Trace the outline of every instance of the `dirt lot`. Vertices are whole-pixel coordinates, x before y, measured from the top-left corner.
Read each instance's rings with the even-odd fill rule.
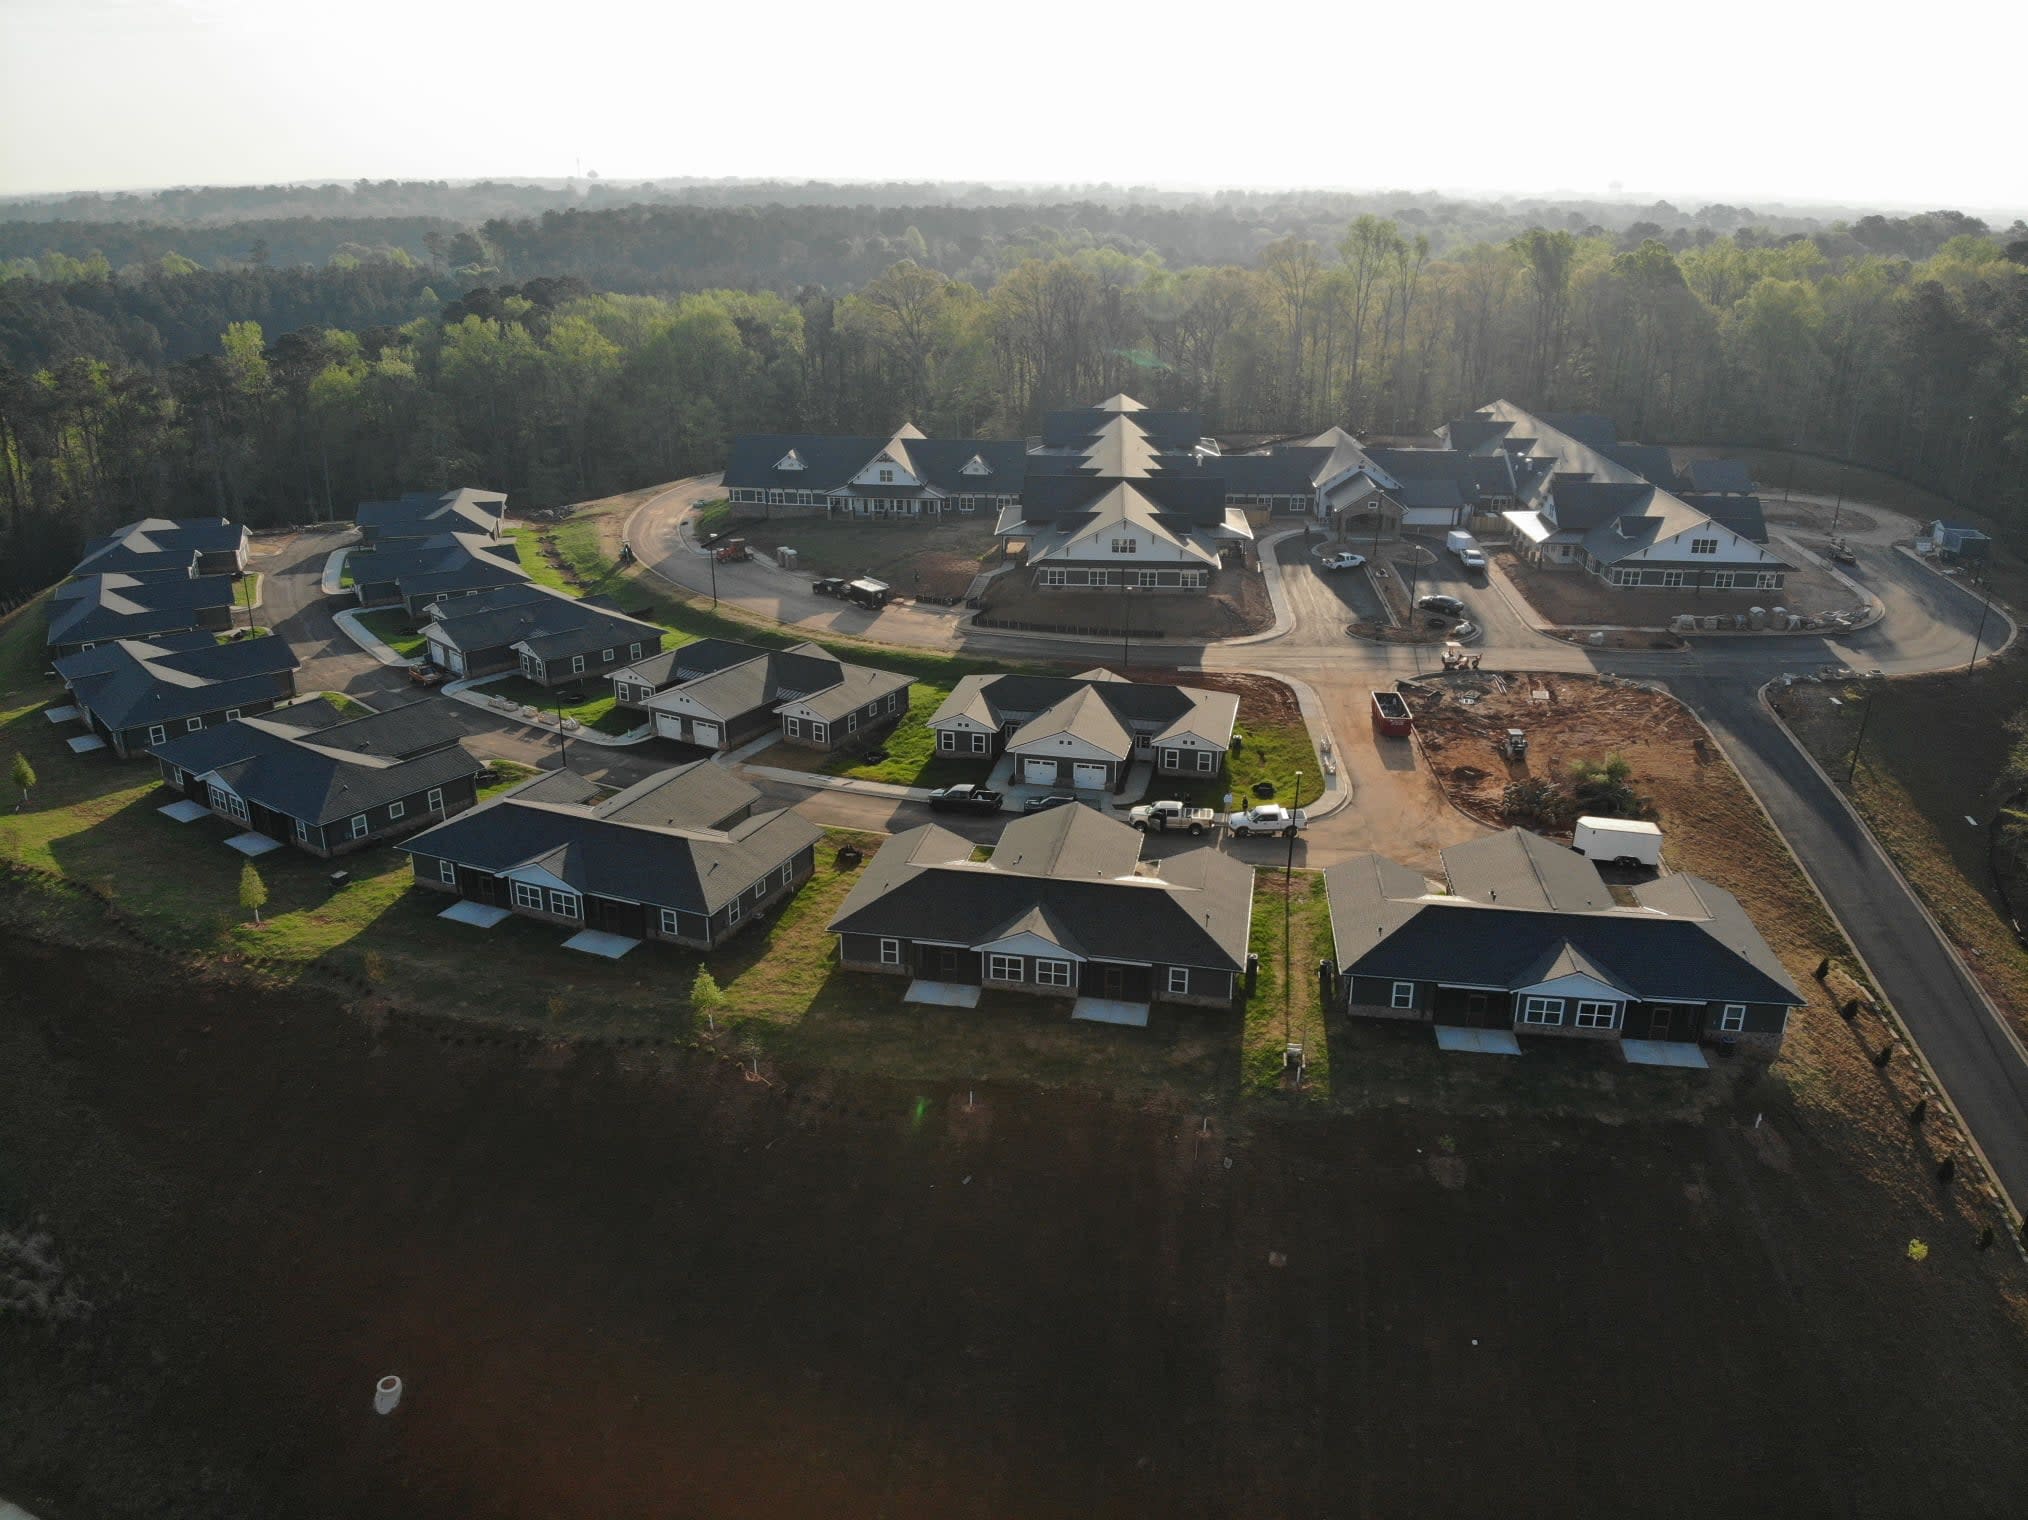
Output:
[[[0,1316],[0,1490],[51,1520],[271,1516],[1040,1516],[2009,1514],[2028,1482],[2028,1343],[2000,1297],[2018,1270],[1936,1215],[1932,1189],[1900,1190],[1857,1169],[1838,1133],[1776,1113],[1640,1126],[1409,1108],[1255,1121],[1246,1129],[1188,1106],[1118,1106],[1074,1092],[742,1078],[731,1065],[362,1021],[301,999],[252,1002],[177,983],[144,1007],[129,991],[144,969],[1,947],[0,1229],[41,1229],[89,1315],[52,1326]],[[370,1413],[372,1380],[393,1370],[407,1382],[395,1417]]]
[[[1257,569],[1215,571],[1206,593],[1046,590],[1031,585],[1030,571],[1023,567],[996,578],[986,589],[982,622],[1106,630],[1115,634],[1128,627],[1136,638],[1145,634],[1173,639],[1222,638],[1260,631],[1273,625],[1273,609],[1261,574]]]
[[[983,566],[998,562],[999,549],[990,515],[935,523],[866,523],[807,516],[733,522],[725,531],[747,538],[753,547],[773,555],[783,544],[797,549],[800,569],[812,575],[873,575],[907,596],[961,597]]]
[[[1674,615],[1725,616],[1778,605],[1803,614],[1857,611],[1865,605],[1864,600],[1823,569],[1807,565],[1790,573],[1784,590],[1688,591],[1631,590],[1611,587],[1582,570],[1538,568],[1520,561],[1510,549],[1494,550],[1495,563],[1542,617],[1559,626],[1626,626],[1664,629]]]

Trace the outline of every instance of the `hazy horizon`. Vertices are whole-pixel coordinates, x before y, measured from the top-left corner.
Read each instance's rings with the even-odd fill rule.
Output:
[[[1413,189],[1486,196],[2014,212],[2028,203],[2028,167],[1996,146],[2012,138],[2009,50],[1966,48],[1949,13],[1977,14],[1956,0],[1890,48],[1856,29],[1826,36],[1816,16],[1721,0],[1692,17],[1643,17],[1588,0],[1556,5],[1518,35],[1511,9],[1466,0],[1434,30],[1422,16],[1359,17],[1306,0],[1275,13],[1273,31],[1242,38],[1188,17],[1104,13],[1044,0],[1007,21],[910,3],[855,17],[791,0],[758,25],[744,12],[671,16],[624,0],[589,0],[568,11],[509,0],[482,13],[393,0],[359,0],[342,17],[242,0],[8,0],[0,10],[0,193],[16,196],[181,186],[403,179],[754,179],[1280,189]],[[1949,122],[1950,140],[1906,130],[1907,121]],[[1820,104],[1793,96],[1831,79],[1839,93]],[[1908,82],[1948,79],[1926,97]]]

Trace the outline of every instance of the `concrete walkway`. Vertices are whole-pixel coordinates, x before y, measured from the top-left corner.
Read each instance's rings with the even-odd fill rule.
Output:
[[[320,590],[324,595],[335,596],[347,594],[347,590],[341,583],[346,562],[353,546],[348,545],[335,550],[326,559],[320,579]]]
[[[531,714],[516,706],[504,706],[498,701],[480,693],[477,688],[511,677],[514,672],[499,672],[491,675],[450,682],[439,688],[441,694],[496,717],[551,731],[561,731],[570,741],[606,747],[628,747],[644,743],[654,737],[651,720],[623,735],[605,735],[571,719],[558,720],[554,712],[538,708]]]
[[[359,621],[362,608],[336,611],[332,618],[342,632],[363,650],[380,663],[391,668],[413,669],[426,662],[421,657],[404,657],[367,630]]]

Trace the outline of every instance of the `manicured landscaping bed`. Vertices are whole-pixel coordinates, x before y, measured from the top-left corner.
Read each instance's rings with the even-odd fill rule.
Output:
[[[551,714],[559,712],[602,734],[618,736],[632,732],[648,722],[638,711],[617,707],[610,682],[587,673],[575,686],[549,689],[516,674],[488,681],[477,689],[482,696],[506,699],[522,706],[532,706]],[[560,700],[559,690],[582,691],[587,699],[573,703]]]

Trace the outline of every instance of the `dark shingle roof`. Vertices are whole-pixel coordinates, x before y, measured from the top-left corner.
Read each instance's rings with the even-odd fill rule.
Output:
[[[1142,837],[1127,826],[1077,804],[1008,823],[989,862],[971,862],[969,842],[932,824],[892,837],[862,874],[830,923],[830,930],[983,945],[1022,931],[1038,933],[1076,956],[1140,963],[1175,963],[1237,971],[1243,967],[1251,918],[1253,870],[1209,847],[1164,858],[1152,874],[1136,871]]]
[[[1721,526],[1756,543],[1766,545],[1767,533],[1763,504],[1757,496],[1744,495],[1688,493],[1679,498],[1695,510],[1704,513]]]
[[[1640,908],[1619,907],[1589,862],[1537,836],[1512,830],[1445,851],[1451,891],[1440,893],[1413,872],[1375,855],[1362,855],[1326,869],[1325,878],[1337,955],[1346,974],[1515,990],[1576,970],[1593,975],[1637,999],[1801,1003],[1782,965],[1729,893],[1698,877],[1680,874],[1638,890]]]
[[[543,801],[533,782],[407,840],[398,848],[497,874],[539,868],[587,894],[708,914],[748,889],[822,836],[821,828],[787,809],[746,816],[722,828],[693,819],[730,817],[759,794],[720,767],[702,762],[654,776],[610,799],[592,804]]]
[[[1754,486],[1749,467],[1742,461],[1734,459],[1692,459],[1688,465],[1691,488],[1701,493],[1740,494],[1753,494]]]
[[[123,574],[92,574],[67,583],[52,593],[48,638],[51,645],[143,638],[166,632],[180,632],[200,625],[204,613],[231,606],[234,596],[234,582],[231,576],[144,578]]]
[[[492,535],[504,513],[506,494],[468,487],[441,492],[410,492],[395,500],[361,503],[356,510],[355,523],[381,540],[423,537],[455,531]]]
[[[128,729],[278,700],[292,692],[291,674],[299,665],[286,640],[271,635],[222,643],[203,632],[163,642],[120,641],[59,660],[56,667],[77,701],[111,729]]]
[[[1541,413],[1540,419],[1580,443],[1604,453],[1618,442],[1617,427],[1610,417],[1595,413]]]
[[[73,575],[129,572],[179,566],[188,569],[199,554],[235,551],[242,545],[246,531],[242,525],[223,518],[207,519],[144,518],[120,527],[112,533],[89,542]]]
[[[829,437],[811,434],[748,434],[734,438],[722,480],[726,487],[824,491],[840,488],[898,440],[887,437],[861,436]],[[1018,440],[940,439],[910,437],[899,439],[912,474],[949,494],[1019,494],[1026,469],[1026,446]],[[975,456],[988,469],[985,475],[966,475],[965,468]],[[780,468],[792,453],[803,468]]]
[[[1599,449],[1604,455],[1648,481],[1669,491],[1679,491],[1682,483],[1668,449],[1659,445],[1620,442]]]

